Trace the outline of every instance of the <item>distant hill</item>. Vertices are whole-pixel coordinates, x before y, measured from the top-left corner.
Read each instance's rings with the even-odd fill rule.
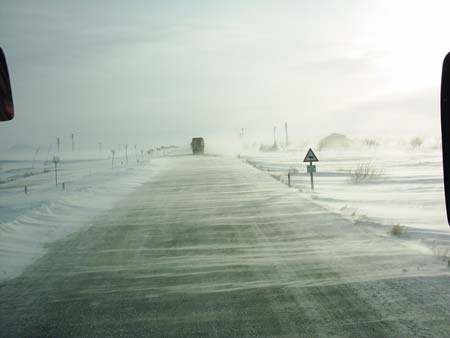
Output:
[[[16,144],[7,149],[6,151],[9,153],[18,153],[33,152],[34,150],[32,146],[24,144]]]
[[[331,134],[323,138],[319,141],[319,148],[320,150],[330,148],[346,148],[351,146],[352,142],[348,137],[342,134],[334,133]]]

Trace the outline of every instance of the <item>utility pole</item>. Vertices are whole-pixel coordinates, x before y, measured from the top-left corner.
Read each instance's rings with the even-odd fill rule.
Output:
[[[285,143],[286,147],[288,146],[289,142],[288,135],[288,131],[287,122],[285,122]]]
[[[74,147],[75,149],[74,142],[74,133],[71,134],[72,148],[72,152],[74,152]]]
[[[59,164],[60,158],[58,156],[54,156],[53,159],[54,164],[55,168],[55,180],[56,188],[58,184],[57,167],[58,162]]]
[[[99,148],[99,152],[102,152],[102,142],[99,142],[98,144]]]
[[[274,144],[275,147],[276,145],[276,127],[274,127],[273,130]]]
[[[60,139],[61,138],[57,137],[57,143],[56,141],[57,145],[57,150],[59,154],[60,151],[60,146],[61,142],[60,144]]]
[[[114,159],[116,151],[113,149],[111,149],[112,159],[112,170],[114,167]]]
[[[126,163],[128,166],[128,155],[127,154],[128,144],[126,144],[124,145],[125,151],[126,159]]]

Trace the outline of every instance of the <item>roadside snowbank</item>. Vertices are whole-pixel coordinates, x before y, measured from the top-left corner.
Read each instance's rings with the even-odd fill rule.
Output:
[[[403,237],[423,242],[439,251],[450,247],[450,230],[446,218],[441,153],[438,147],[425,147],[418,149],[395,146],[385,147],[356,147],[347,149],[315,151],[320,161],[317,165],[317,172],[315,176],[315,191],[311,192],[309,174],[306,173],[306,164],[302,162],[307,149],[298,149],[294,151],[273,153],[253,153],[243,156],[252,165],[280,180],[287,184],[287,172],[297,170],[298,174],[291,175],[291,185],[313,201],[359,224],[369,224],[378,229],[380,233],[388,234],[393,225],[400,225],[404,230]],[[361,163],[369,163],[379,174],[356,184],[351,176]]]
[[[90,225],[90,220],[112,208],[115,204],[141,184],[151,178],[155,164],[159,160],[142,161],[138,164],[131,159],[129,166],[124,165],[124,158],[118,158],[114,169],[111,168],[111,158],[96,158],[91,154],[78,154],[63,154],[59,163],[58,178],[58,187],[55,186],[55,179],[52,164],[47,161],[32,162],[29,156],[7,160],[0,160],[0,216],[0,281],[18,276],[25,267],[45,253],[47,244]],[[29,193],[23,192],[26,184]],[[66,190],[61,189],[64,181]]]

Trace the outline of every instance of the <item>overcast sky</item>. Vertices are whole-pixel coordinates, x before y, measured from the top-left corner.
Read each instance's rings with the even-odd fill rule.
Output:
[[[6,146],[18,143],[46,145],[53,142],[58,135],[67,143],[73,131],[86,147],[101,141],[107,146],[119,143],[141,144],[188,143],[192,136],[226,137],[235,138],[242,126],[248,133],[270,142],[273,125],[280,127],[288,121],[293,139],[305,139],[323,136],[331,132],[342,132],[351,135],[415,135],[426,136],[439,134],[439,91],[442,60],[450,48],[450,1],[327,1],[323,0],[295,1],[55,1],[0,1],[0,45],[6,54],[12,82],[16,117],[12,122],[0,124],[0,143]]]

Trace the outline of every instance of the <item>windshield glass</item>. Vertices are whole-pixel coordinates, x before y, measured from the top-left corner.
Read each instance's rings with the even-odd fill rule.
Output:
[[[0,44],[7,61],[14,103],[14,120],[0,123],[0,337],[443,337],[450,333],[450,238],[445,209],[440,131],[439,102],[442,62],[450,47],[448,42],[450,3],[446,1],[240,1],[204,1],[67,2],[47,1],[2,1],[0,13]]]

